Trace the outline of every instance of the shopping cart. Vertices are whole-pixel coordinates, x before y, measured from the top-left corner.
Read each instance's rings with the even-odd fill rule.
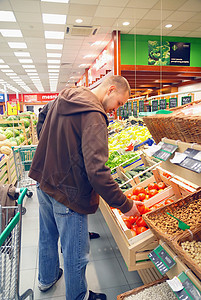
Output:
[[[32,300],[34,299],[33,290],[29,289],[20,296],[19,293],[19,286],[20,264],[21,238],[21,231],[22,209],[22,203],[25,196],[27,192],[27,188],[23,188],[25,189],[20,189],[21,192],[19,197],[17,206],[6,206],[4,207],[0,206],[0,228],[5,227],[5,229],[1,232],[0,237],[0,300],[22,300],[28,297]],[[14,215],[10,221],[9,219],[9,211],[14,209]],[[5,224],[2,224],[3,214]]]
[[[17,178],[17,187],[27,187],[31,188],[32,186],[36,184],[36,182],[29,177],[28,176],[28,172],[30,168],[32,161],[34,155],[36,150],[37,145],[27,145],[25,146],[14,146],[12,147],[15,165]],[[33,195],[33,191],[28,190],[27,192],[27,196],[30,197]]]

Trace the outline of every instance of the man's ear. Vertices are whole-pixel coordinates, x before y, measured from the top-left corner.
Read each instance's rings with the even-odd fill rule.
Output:
[[[115,92],[116,88],[114,85],[110,85],[112,86],[109,86],[108,91],[108,95],[110,95],[114,90]]]

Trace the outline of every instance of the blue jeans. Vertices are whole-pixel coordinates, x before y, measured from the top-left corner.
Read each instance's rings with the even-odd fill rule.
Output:
[[[82,215],[71,210],[48,195],[37,186],[37,192],[39,203],[39,221],[40,225],[39,242],[39,271],[38,280],[43,285],[48,285],[54,282],[58,278],[59,266],[58,243],[59,236],[61,244],[64,261],[64,271],[66,291],[66,300],[80,300],[87,299],[87,285],[85,273],[87,264],[89,260],[89,245],[88,222],[87,215]]]

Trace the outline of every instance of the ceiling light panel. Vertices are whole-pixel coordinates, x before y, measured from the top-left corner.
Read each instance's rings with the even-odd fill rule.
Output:
[[[56,63],[60,64],[62,62],[59,60],[47,60],[48,64],[58,64]]]
[[[3,68],[11,68],[7,65],[0,65],[0,69]]]
[[[33,63],[33,60],[31,59],[19,59],[19,62],[22,63]]]
[[[62,50],[63,46],[62,44],[46,44],[46,49],[58,50]]]
[[[32,69],[30,68],[35,68],[35,65],[22,65],[22,67],[26,69],[27,68]]]
[[[41,0],[41,2],[48,2],[61,3],[67,3],[70,1],[68,0]]]
[[[66,24],[66,15],[56,14],[42,14],[43,23],[46,24],[59,24],[63,25]]]
[[[58,31],[45,31],[44,34],[45,34],[45,38],[48,39],[64,39],[64,32]]]
[[[27,47],[26,43],[18,42],[8,42],[9,47],[12,48],[26,49]]]
[[[0,31],[2,35],[2,36],[7,37],[23,37],[22,34],[21,30],[5,29],[0,29]]]
[[[60,67],[60,65],[48,65],[48,69],[49,68],[59,69]]]
[[[30,53],[28,52],[14,52],[14,55],[18,57],[30,57]]]
[[[0,11],[0,21],[3,22],[1,21],[10,22],[16,22],[16,19],[13,12],[11,11]]]
[[[53,57],[51,58],[61,58],[62,54],[60,53],[47,53],[47,57],[49,58]]]

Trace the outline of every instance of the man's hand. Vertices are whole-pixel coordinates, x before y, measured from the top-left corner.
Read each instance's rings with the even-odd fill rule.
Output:
[[[140,216],[140,214],[137,208],[137,205],[141,205],[145,204],[140,201],[133,201],[133,205],[131,209],[132,210],[130,210],[126,213],[123,214],[126,216]]]

